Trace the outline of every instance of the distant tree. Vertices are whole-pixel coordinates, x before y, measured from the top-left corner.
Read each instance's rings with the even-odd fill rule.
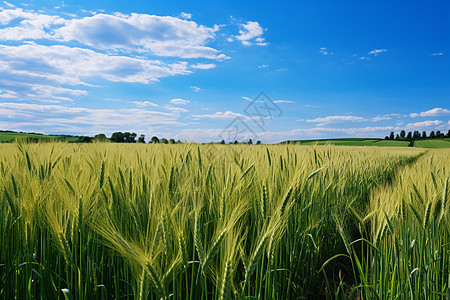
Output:
[[[389,140],[389,136],[385,136],[385,140]]]
[[[154,136],[152,137],[150,142],[153,143],[159,143],[160,142],[158,137]]]
[[[390,140],[394,140],[394,132],[391,132],[389,138]]]
[[[400,137],[403,138],[405,138],[406,134],[406,133],[403,129],[400,133]]]
[[[113,142],[119,143],[123,143],[124,141],[124,134],[121,132],[115,132],[111,135],[111,139],[109,139]]]
[[[176,143],[174,139],[172,138],[173,139],[169,139],[169,144],[175,144]]]
[[[145,143],[145,135],[143,134],[141,134],[138,139],[137,142],[138,143]]]
[[[225,141],[222,139],[219,143],[221,144],[225,144]]]
[[[238,144],[240,143],[236,140],[232,143],[234,144]]]
[[[123,132],[123,138],[125,143],[135,143],[136,141],[135,139],[137,135],[136,133],[125,132],[124,134]]]
[[[261,145],[262,143],[259,139],[256,143],[256,145]]]
[[[183,143],[181,141],[181,140],[177,140],[177,144]]]
[[[431,130],[429,138],[430,137],[431,138],[435,138],[435,133],[436,132],[432,131]]]
[[[414,140],[420,138],[420,134],[419,131],[414,131],[413,136],[413,138]]]
[[[93,139],[87,136],[79,136],[78,138],[78,142],[83,143],[90,143],[92,140]]]
[[[407,137],[407,139],[411,141],[412,139],[412,133],[410,132],[408,132]]]
[[[103,142],[107,140],[107,139],[106,135],[101,133],[102,134],[99,134],[95,135],[94,140],[97,141]]]
[[[449,129],[446,135],[447,138],[450,138],[450,131]]]
[[[395,138],[395,140],[399,140],[400,138],[399,134],[397,134]]]
[[[252,139],[249,139],[248,142],[248,144],[253,144],[253,143]]]
[[[161,143],[166,144],[168,144],[168,140],[164,138],[162,138],[161,141]]]
[[[441,137],[441,133],[439,129],[437,132],[436,130],[436,138],[440,138]]]
[[[421,138],[424,139],[426,139],[427,138],[427,134],[425,130],[424,132],[423,130]]]

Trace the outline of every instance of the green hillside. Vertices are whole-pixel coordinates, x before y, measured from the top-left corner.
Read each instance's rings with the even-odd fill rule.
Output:
[[[0,143],[3,142],[12,142],[16,140],[16,139],[21,140],[29,140],[48,141],[52,141],[57,140],[69,142],[73,142],[78,141],[78,137],[74,136],[54,135],[48,135],[32,133],[10,132],[4,132],[0,131]]]
[[[309,140],[305,140],[287,141],[282,143],[296,144],[303,145],[329,145],[327,144],[342,146],[367,146],[390,147],[407,147],[410,143],[409,141],[377,139],[355,138],[344,138],[340,139],[329,139]],[[436,139],[418,140],[414,142],[414,147],[427,148],[450,148],[450,138],[444,138],[440,139]]]

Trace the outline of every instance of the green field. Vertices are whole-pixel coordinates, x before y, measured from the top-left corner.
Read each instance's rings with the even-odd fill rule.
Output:
[[[417,148],[274,145],[121,144],[109,143],[74,144],[67,143],[5,144],[0,145],[0,299],[442,299],[450,293],[450,207],[449,202],[450,150]]]
[[[72,141],[76,141],[79,139],[76,137],[71,136],[51,135],[36,134],[30,133],[6,132],[0,132],[0,143],[3,142],[13,142],[16,140],[24,140],[35,139],[43,141],[50,141],[57,140],[69,142]]]
[[[407,147],[411,143],[408,141],[386,140],[382,139],[376,139],[354,138],[345,138],[341,139],[335,139],[313,140],[309,140],[289,141],[290,144],[311,145],[331,145],[354,146],[369,146],[392,147]],[[440,139],[416,140],[413,147],[432,148],[450,148],[450,138],[442,138]]]

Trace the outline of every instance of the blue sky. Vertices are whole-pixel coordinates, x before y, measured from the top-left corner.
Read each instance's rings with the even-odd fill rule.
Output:
[[[116,131],[128,131],[153,136],[200,142],[250,138],[270,143],[291,139],[354,137],[383,137],[391,131],[437,130],[446,131],[450,128],[450,3],[446,1],[243,1],[55,1],[0,1],[0,129],[58,134],[109,135]]]

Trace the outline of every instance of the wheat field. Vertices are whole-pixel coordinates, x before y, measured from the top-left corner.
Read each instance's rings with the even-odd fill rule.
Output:
[[[20,144],[0,144],[0,299],[442,299],[449,297],[450,271],[450,232],[449,201],[450,153],[449,149],[437,149],[280,145],[207,145],[187,144],[165,145],[96,143],[88,144],[48,143]]]

